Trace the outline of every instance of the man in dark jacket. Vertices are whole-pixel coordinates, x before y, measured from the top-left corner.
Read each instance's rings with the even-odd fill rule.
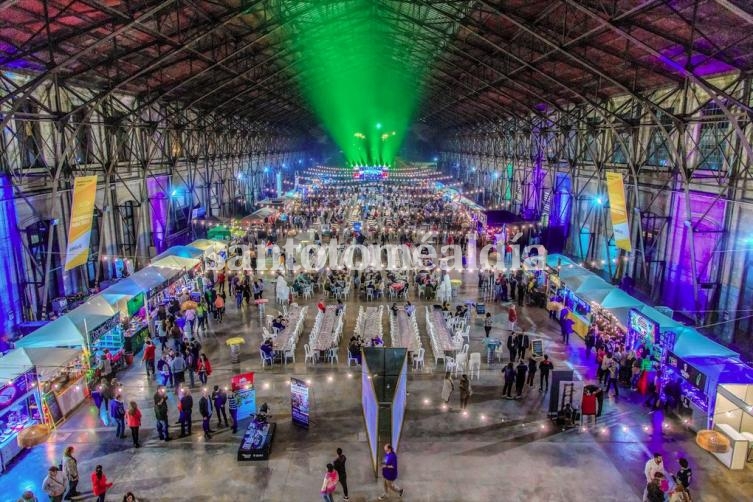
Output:
[[[515,370],[511,361],[503,370],[504,380],[503,397],[507,399],[512,399],[511,395],[513,384],[515,380]]]
[[[515,335],[511,332],[508,336],[507,340],[506,345],[510,354],[510,362],[515,362],[517,354],[517,341]]]
[[[522,359],[516,369],[515,383],[516,389],[516,399],[520,399],[522,396],[522,392],[525,384],[527,371],[528,368],[526,363]]]
[[[553,363],[549,360],[548,355],[544,355],[544,359],[539,363],[540,379],[540,385],[539,392],[548,391],[549,383],[549,374],[553,367]]]
[[[166,388],[161,386],[154,395],[154,405],[156,424],[157,429],[160,440],[170,441],[169,430],[167,396]]]
[[[347,482],[347,475],[345,465],[346,461],[346,457],[343,453],[343,451],[340,447],[336,449],[337,456],[333,462],[334,467],[338,474],[339,481],[343,488],[344,500],[349,500]]]
[[[218,422],[218,427],[221,427],[223,419],[226,427],[229,427],[225,406],[227,400],[227,396],[225,392],[216,384],[213,389],[212,398],[213,403],[215,408],[215,412],[217,416]]]
[[[210,430],[210,421],[213,411],[213,407],[212,400],[209,395],[207,389],[202,390],[202,396],[199,401],[199,410],[202,417],[202,426],[204,433],[205,439],[211,439],[210,433],[215,431]]]
[[[180,418],[181,432],[180,437],[184,437],[191,434],[191,418],[193,403],[193,399],[190,392],[190,389],[184,389],[182,397],[180,399]]]

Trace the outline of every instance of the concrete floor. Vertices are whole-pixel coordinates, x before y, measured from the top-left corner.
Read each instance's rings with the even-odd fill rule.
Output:
[[[83,405],[46,443],[24,454],[8,473],[0,475],[0,501],[15,501],[25,489],[31,489],[44,501],[40,486],[48,466],[58,461],[66,445],[75,445],[83,478],[80,489],[90,490],[88,479],[96,464],[102,464],[109,479],[115,483],[107,500],[119,500],[126,491],[133,491],[141,501],[197,500],[321,501],[319,493],[325,464],[334,457],[337,446],[345,450],[352,501],[374,501],[381,492],[381,481],[374,478],[361,414],[359,370],[345,368],[344,348],[354,327],[359,301],[350,299],[339,366],[305,367],[303,343],[299,343],[296,365],[261,370],[257,348],[261,340],[256,310],[239,312],[231,305],[223,325],[215,325],[205,347],[215,369],[208,384],[228,385],[230,376],[240,371],[257,371],[257,403],[268,402],[278,426],[269,462],[236,462],[239,437],[224,429],[208,441],[203,440],[198,413],[194,413],[194,436],[165,444],[156,439],[151,399],[155,386],[146,380],[138,364],[121,375],[125,400],[137,399],[145,415],[141,449],[130,448],[130,439],[116,440],[112,428],[103,427],[92,404]],[[473,382],[474,391],[468,414],[460,413],[456,393],[447,411],[440,406],[443,368],[432,370],[433,360],[426,333],[422,300],[416,312],[426,353],[427,370],[409,374],[407,413],[400,451],[400,484],[406,489],[404,499],[414,501],[496,500],[515,501],[640,501],[644,486],[643,466],[651,451],[663,452],[667,469],[675,472],[680,455],[689,458],[694,471],[693,501],[737,501],[753,499],[751,468],[732,473],[695,445],[693,437],[682,425],[640,407],[640,398],[625,391],[619,402],[608,400],[599,426],[592,430],[558,431],[546,418],[547,397],[535,389],[519,401],[501,400],[501,365],[483,366],[480,379]],[[566,348],[559,341],[554,324],[542,309],[521,308],[520,325],[540,333],[557,369],[570,367],[591,381],[596,370],[586,362],[583,343],[575,336]],[[311,430],[301,431],[290,424],[288,381],[291,376],[311,380]],[[241,365],[231,365],[224,339],[240,334],[248,340]],[[475,275],[467,273],[458,299],[476,298]],[[483,330],[479,321],[471,330],[471,352],[482,352]],[[313,315],[307,320],[302,338],[306,340],[313,322]],[[493,314],[505,311],[501,305],[486,305]],[[170,405],[171,422],[178,418],[174,400]],[[389,341],[389,326],[385,314],[384,329]]]

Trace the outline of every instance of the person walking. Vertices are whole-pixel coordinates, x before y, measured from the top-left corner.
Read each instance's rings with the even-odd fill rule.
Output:
[[[516,330],[515,329],[516,324],[518,316],[517,315],[517,311],[515,306],[513,303],[508,309],[508,319],[509,329],[512,331]]]
[[[326,465],[327,472],[325,474],[320,492],[324,501],[325,502],[334,502],[333,494],[336,489],[338,482],[338,474],[332,463]]]
[[[65,496],[65,500],[70,500],[74,497],[79,495],[77,488],[79,477],[76,458],[73,456],[74,448],[73,446],[69,446],[64,450],[62,466],[64,478],[67,480],[68,486],[67,492]]]
[[[142,414],[137,405],[136,401],[129,401],[129,408],[127,412],[127,419],[128,425],[131,431],[132,440],[135,448],[140,448],[139,435],[139,430],[141,423]]]
[[[673,478],[676,483],[684,488],[684,492],[686,492],[688,497],[690,496],[689,491],[689,487],[691,483],[692,479],[692,470],[689,466],[688,460],[684,458],[680,458],[678,461],[680,468],[676,475]]]
[[[63,498],[63,495],[66,489],[65,479],[63,473],[58,470],[58,466],[54,466],[49,467],[47,475],[43,481],[42,488],[45,493],[49,496],[51,502],[61,502]]]
[[[347,481],[347,475],[345,465],[347,459],[343,452],[341,448],[336,448],[337,457],[334,459],[333,464],[338,476],[339,482],[342,486],[344,495],[344,500],[349,500]]]
[[[516,336],[515,336],[514,332],[510,332],[507,339],[506,345],[508,349],[510,356],[510,362],[514,362],[517,354]]]
[[[225,427],[229,427],[225,406],[227,401],[227,395],[224,390],[220,389],[219,385],[215,385],[212,394],[211,398],[213,402],[218,422],[218,428],[222,426],[223,419],[225,424]]]
[[[159,439],[165,441],[170,441],[169,432],[168,410],[167,397],[167,393],[165,387],[161,387],[154,393],[154,405],[156,424]]]
[[[488,339],[493,326],[493,322],[492,317],[490,312],[487,312],[484,321],[484,325],[485,335]]]
[[[652,482],[655,478],[657,473],[659,473],[664,477],[666,477],[662,457],[660,453],[654,453],[652,457],[646,463],[644,467],[644,473],[646,480],[647,484]]]
[[[191,417],[193,405],[193,399],[191,395],[190,389],[184,389],[179,402],[180,410],[180,421],[181,431],[180,438],[188,436],[186,435],[191,435],[192,421]]]
[[[447,372],[444,379],[443,384],[441,395],[442,399],[445,403],[449,403],[450,397],[454,389],[454,383],[452,380],[451,372]]]
[[[110,416],[116,422],[116,437],[121,438],[125,438],[125,405],[119,392],[110,402],[109,408]]]
[[[612,358],[609,361],[607,369],[607,385],[605,390],[605,394],[608,395],[609,394],[610,388],[614,387],[614,393],[615,399],[619,399],[619,385],[618,380],[620,364]]]
[[[199,400],[199,411],[202,417],[202,427],[205,439],[211,439],[210,433],[215,431],[210,430],[210,422],[213,410],[212,400],[209,395],[207,389],[202,389],[202,396]]]
[[[189,387],[195,387],[195,376],[197,365],[197,360],[192,351],[187,347],[184,353],[184,359],[186,366],[186,371],[189,377]]]
[[[506,367],[502,370],[504,377],[503,398],[512,399],[512,389],[515,378],[516,373],[512,362],[509,362]]]
[[[223,317],[225,304],[224,297],[220,294],[218,294],[214,301],[215,313],[215,317],[218,323],[222,324]]]
[[[397,485],[396,481],[398,477],[398,461],[397,456],[390,443],[384,446],[385,455],[382,465],[382,473],[384,480],[384,493],[379,498],[379,500],[383,500],[387,498],[390,491],[397,493],[401,497],[403,496],[404,490]]]
[[[540,385],[539,392],[544,392],[548,391],[549,385],[549,374],[552,369],[553,371],[553,364],[549,359],[548,355],[544,355],[544,359],[539,363],[540,381]]]
[[[199,378],[200,382],[204,385],[206,385],[208,380],[208,376],[210,376],[212,372],[212,367],[210,362],[205,353],[201,353],[201,354],[197,361],[197,371]]]
[[[233,423],[232,426],[232,432],[234,435],[237,431],[238,425],[238,416],[237,418],[238,410],[238,404],[235,392],[232,390],[228,396],[228,409]]]
[[[461,410],[465,410],[467,407],[469,398],[472,394],[471,384],[467,374],[462,374],[460,382],[460,404]]]
[[[528,370],[527,383],[530,387],[534,387],[534,379],[537,369],[537,362],[532,355],[528,360]]]
[[[94,472],[91,477],[93,495],[97,496],[97,502],[104,502],[107,490],[114,485],[112,482],[108,482],[101,465],[97,465]]]
[[[525,383],[528,366],[522,359],[516,368],[515,382],[516,390],[516,399],[520,399],[522,397],[522,393]]]
[[[530,336],[526,333],[520,333],[518,339],[518,357],[520,361],[524,361],[528,350],[530,346]]]
[[[142,361],[145,366],[147,379],[155,377],[156,370],[155,363],[155,356],[156,348],[150,339],[147,339],[145,343],[144,352],[142,357]]]
[[[175,357],[170,364],[170,367],[173,378],[174,388],[176,395],[178,395],[179,390],[185,379],[185,371],[187,367],[186,362],[181,352],[178,351]]]

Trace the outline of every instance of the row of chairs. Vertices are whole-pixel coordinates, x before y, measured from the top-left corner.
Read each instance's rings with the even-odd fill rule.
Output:
[[[416,313],[408,317],[410,323],[412,336],[415,338],[418,349],[416,354],[413,359],[413,365],[414,369],[423,368],[425,351],[422,346],[418,326]],[[390,326],[391,342],[393,347],[399,347],[403,345],[399,335],[399,324],[397,319],[397,315],[390,315]]]
[[[359,336],[367,343],[372,338],[376,336],[383,340],[383,333],[382,320],[384,305],[379,305],[376,316],[370,316],[367,320],[366,311],[363,306],[359,306],[359,312],[356,321],[354,332],[354,336]],[[348,349],[347,354],[348,356],[347,361],[349,368],[352,361],[357,366],[359,361],[349,353],[351,352]]]
[[[337,317],[335,323],[332,345],[328,350],[326,355],[327,359],[331,364],[335,362],[339,363],[339,344],[342,334],[347,305],[344,305],[341,313]],[[314,326],[309,334],[309,343],[304,345],[305,355],[305,362],[317,363],[319,359],[319,352],[311,349],[311,345],[315,345],[316,341],[321,334],[321,327],[325,314],[318,311]]]
[[[304,322],[308,308],[308,306],[303,306],[301,310],[289,340],[283,350],[282,361],[285,366],[290,360],[295,364],[295,353],[298,340],[303,329]],[[275,341],[279,332],[275,329],[269,331],[267,327],[262,327],[264,339],[271,338]],[[260,348],[260,353],[262,368],[267,365],[272,365],[274,361],[271,356],[266,356]],[[287,309],[285,309],[285,315],[287,315]],[[272,316],[267,316],[268,320]]]

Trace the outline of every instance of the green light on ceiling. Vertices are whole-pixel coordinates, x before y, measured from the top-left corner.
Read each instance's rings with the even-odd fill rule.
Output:
[[[417,30],[429,30],[396,15],[395,9],[407,8],[400,2],[376,2],[372,0],[320,1],[277,0],[276,5],[286,30],[284,35],[302,93],[345,156],[349,165],[392,165],[407,134],[422,93],[424,80],[443,44],[426,44],[426,37],[417,36]]]

